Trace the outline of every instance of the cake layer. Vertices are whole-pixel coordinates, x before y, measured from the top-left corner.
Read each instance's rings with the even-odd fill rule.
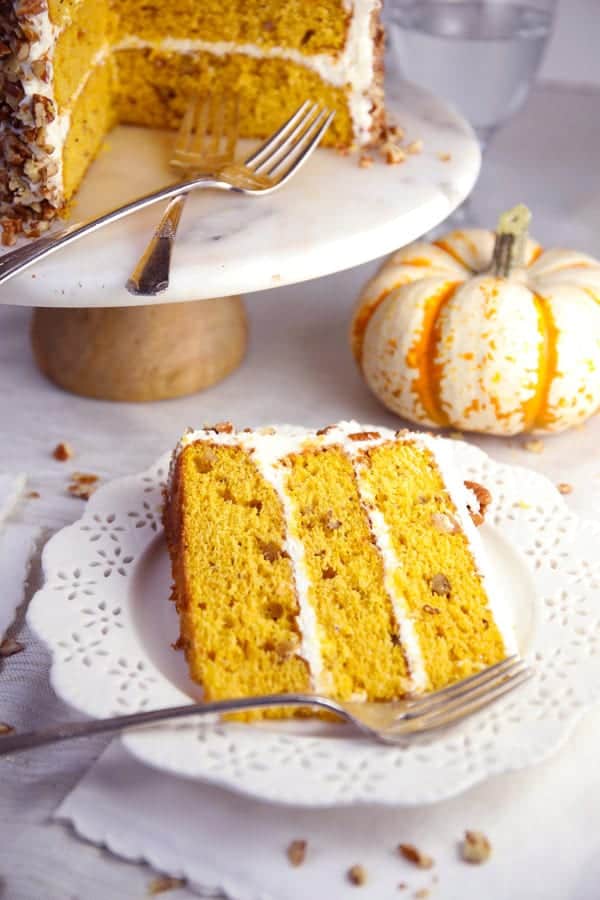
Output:
[[[116,119],[113,102],[114,86],[115,82],[113,60],[109,57],[93,69],[78,94],[71,110],[68,115],[69,127],[63,151],[62,162],[62,179],[64,199],[68,202],[79,186],[91,161],[96,157],[105,136],[115,123]]]
[[[250,456],[240,447],[199,444],[188,447],[181,457],[175,489],[176,499],[167,530],[174,561],[175,599],[181,619],[181,637],[192,677],[203,684],[207,699],[286,691],[306,691],[310,684],[307,664],[296,652],[302,640],[296,622],[299,611],[291,561],[285,549],[285,520],[277,492],[262,478]]]
[[[468,511],[475,501],[452,466],[447,443],[427,436],[365,428],[351,421],[316,432],[287,428],[235,433],[229,425],[185,434],[174,455],[165,504],[165,526],[173,565],[174,593],[180,615],[182,640],[193,677],[204,685],[207,696],[236,696],[280,690],[310,689],[342,699],[392,700],[408,693],[440,688],[504,658],[514,645],[510,628],[488,578],[483,548]],[[278,614],[276,636],[264,619]],[[280,640],[290,655],[281,654]]]
[[[368,514],[362,504],[352,461],[342,448],[334,445],[297,453],[282,462],[291,469],[285,483],[285,489],[292,502],[293,520],[288,526],[299,538],[305,549],[305,569],[310,585],[308,600],[315,612],[321,649],[323,674],[314,680],[315,690],[345,698],[384,699],[404,694],[409,686],[408,671],[391,600],[385,589],[383,561],[373,540]]]
[[[323,141],[324,145],[346,144],[352,140],[353,128],[347,88],[324,85],[317,73],[299,64],[276,58],[266,59],[240,54],[220,56],[207,52],[176,53],[142,48],[118,50],[115,55],[118,69],[119,88],[117,102],[119,121],[126,123],[158,127],[177,127],[186,105],[186,97],[196,90],[203,94],[230,92],[239,94],[239,132],[241,136],[266,137],[277,129],[285,119],[295,111],[306,98],[318,97],[330,108],[336,110],[336,116]]]
[[[363,476],[370,488],[375,505],[380,509],[390,536],[395,559],[394,579],[397,591],[404,599],[415,628],[426,673],[428,688],[435,690],[501,660],[505,656],[503,640],[489,608],[488,597],[468,540],[477,539],[463,503],[461,516],[456,502],[452,499],[431,451],[409,441],[398,444],[384,444],[366,452]]]
[[[288,0],[284,3],[279,0],[230,0],[226,4],[219,0],[180,0],[175,4],[163,5],[159,14],[155,3],[140,4],[139,0],[118,0],[119,30],[121,36],[135,35],[143,40],[160,41],[165,35],[186,40],[200,39],[215,43],[232,42],[236,44],[254,44],[261,47],[275,47],[294,48],[305,54],[341,52],[344,47],[351,19],[352,5],[341,0],[321,0],[307,3],[303,0]]]
[[[108,4],[94,0],[84,0],[73,12],[73,18],[57,37],[53,55],[53,80],[54,99],[59,113],[70,107],[74,97],[89,76],[91,68],[96,64],[103,48],[107,56],[110,52],[111,30],[111,16]]]
[[[82,4],[83,0],[47,0],[48,17],[53,26],[59,28],[66,25],[71,22],[78,9]],[[36,3],[34,5],[39,13],[43,11],[44,3]],[[99,6],[103,1],[100,0]]]

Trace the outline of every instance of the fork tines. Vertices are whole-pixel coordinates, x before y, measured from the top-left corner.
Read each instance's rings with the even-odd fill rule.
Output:
[[[253,175],[260,175],[279,184],[288,179],[309,156],[317,146],[336,113],[318,103],[307,100],[295,111],[285,123],[245,160],[244,165]],[[217,94],[193,98],[185,112],[177,138],[172,165],[187,169],[200,159],[204,167],[225,152],[219,149],[223,137],[230,152],[234,148],[237,138],[240,101],[238,95]]]
[[[442,728],[489,704],[531,677],[532,671],[525,661],[516,654],[508,658],[446,688],[418,698],[408,704],[403,710],[397,721],[397,726],[403,733],[431,731],[435,729]]]
[[[317,103],[306,100],[296,111],[273,135],[245,160],[244,165],[255,173],[267,176],[280,181],[288,177],[304,162],[319,143],[322,136],[329,126],[335,113]]]
[[[171,161],[172,166],[185,168],[201,160],[203,165],[210,166],[211,161],[224,157],[233,158],[238,135],[239,103],[238,95],[218,92],[210,95],[193,96],[187,106],[179,128]]]

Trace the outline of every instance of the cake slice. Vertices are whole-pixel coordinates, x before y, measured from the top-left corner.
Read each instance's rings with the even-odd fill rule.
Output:
[[[193,680],[202,683],[207,700],[288,691],[323,693],[339,699],[387,700],[438,689],[503,659],[515,646],[504,606],[494,598],[483,547],[470,513],[481,516],[476,497],[463,482],[452,461],[452,444],[439,438],[343,422],[316,432],[288,427],[237,431],[227,423],[184,434],[173,455],[164,511],[164,521],[173,574],[173,595],[180,618],[180,638]]]

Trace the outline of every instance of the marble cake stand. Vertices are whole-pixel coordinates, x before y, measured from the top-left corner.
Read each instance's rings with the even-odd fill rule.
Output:
[[[480,155],[477,140],[464,120],[441,101],[413,85],[401,83],[387,90],[390,116],[405,128],[407,140],[422,139],[424,149],[396,167],[377,160],[371,168],[360,168],[355,157],[319,149],[296,178],[280,192],[258,199],[200,191],[189,197],[173,257],[171,285],[158,299],[131,296],[123,287],[159,216],[159,207],[150,208],[91,235],[49,257],[0,288],[0,302],[35,307],[31,338],[38,365],[49,377],[67,389],[86,395],[118,400],[150,400],[176,396],[204,388],[232,370],[242,359],[246,342],[246,322],[240,294],[316,278],[375,259],[415,239],[446,218],[469,193],[479,173]],[[121,126],[110,135],[106,147],[93,164],[78,198],[73,218],[87,218],[173,180],[166,163],[172,138],[171,134]]]

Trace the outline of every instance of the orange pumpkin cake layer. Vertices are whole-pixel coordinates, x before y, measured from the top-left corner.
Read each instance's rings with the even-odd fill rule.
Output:
[[[442,687],[503,659],[515,647],[506,610],[494,597],[481,540],[469,513],[477,511],[477,499],[465,486],[452,461],[452,444],[429,436],[369,428],[348,421],[316,432],[287,427],[237,432],[228,424],[185,433],[174,453],[165,503],[164,519],[173,575],[173,595],[180,618],[180,638],[193,680],[202,683],[207,700],[287,691],[314,691],[340,699],[389,700]]]
[[[337,112],[324,142],[344,148],[378,143],[384,126],[383,83],[383,34],[379,19],[381,0],[319,0],[318,4],[295,0],[233,0],[224,5],[220,0],[152,0],[0,0],[0,80],[3,96],[0,105],[0,228],[8,245],[20,234],[39,234],[53,217],[65,209],[107,131],[117,122],[177,128],[190,94],[233,93],[239,95],[240,133],[248,137],[266,137],[305,99],[322,102]],[[92,80],[93,103],[79,102]]]

